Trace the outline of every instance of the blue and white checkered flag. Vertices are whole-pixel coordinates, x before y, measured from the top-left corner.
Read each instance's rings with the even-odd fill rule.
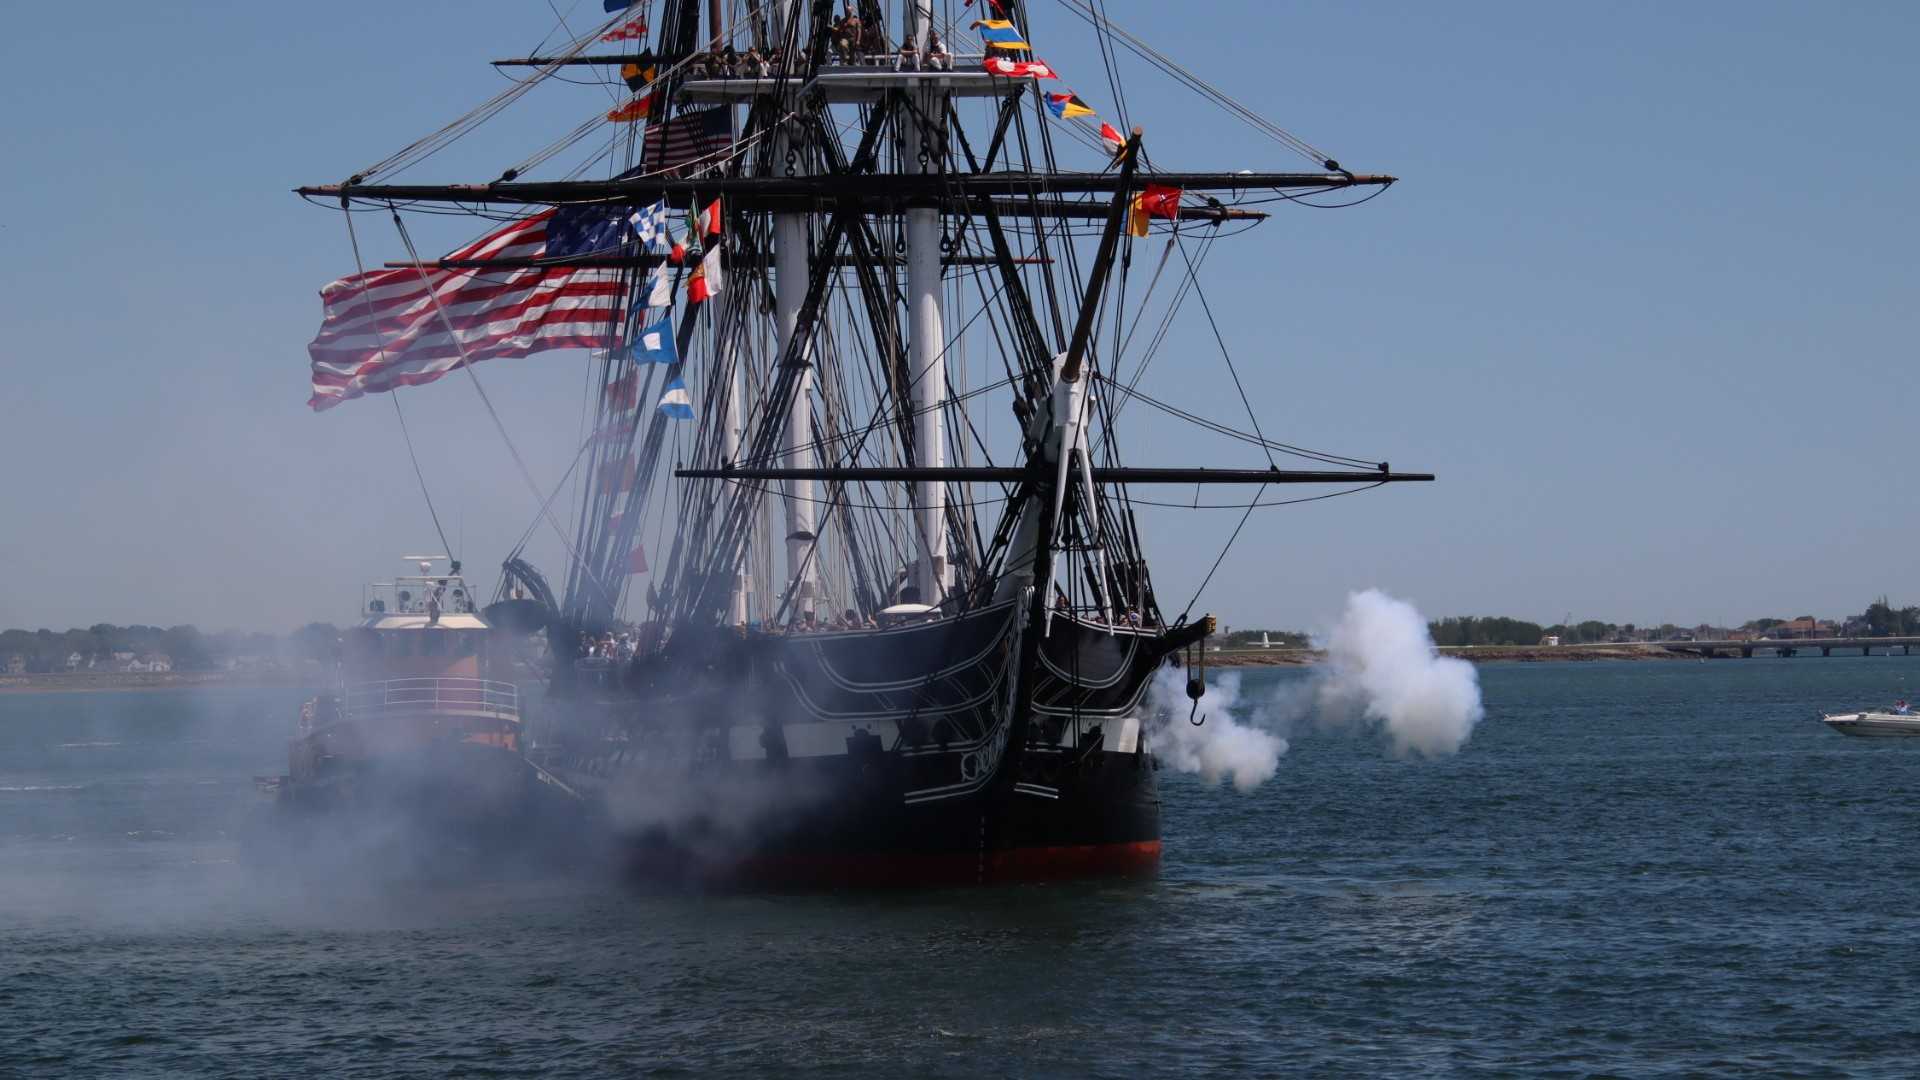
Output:
[[[628,219],[642,245],[651,250],[664,245],[667,237],[667,207],[665,201],[661,200],[652,205],[635,211]]]

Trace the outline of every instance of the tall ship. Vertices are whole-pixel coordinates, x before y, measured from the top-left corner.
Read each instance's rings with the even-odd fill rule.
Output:
[[[1432,477],[1269,439],[1252,402],[1237,422],[1202,417],[1151,392],[1216,353],[1239,386],[1223,338],[1173,335],[1176,313],[1207,308],[1198,268],[1214,245],[1262,222],[1276,204],[1361,202],[1394,180],[1354,172],[1230,98],[1082,0],[1034,11],[1021,3],[608,2],[605,21],[538,55],[493,61],[515,77],[492,100],[346,180],[297,190],[342,212],[357,271],[323,289],[324,323],[311,348],[314,409],[450,377],[469,384],[513,447],[485,384],[486,360],[586,349],[595,420],[559,482],[520,469],[537,533],[552,532],[569,553],[559,589],[517,548],[503,561],[500,599],[543,630],[553,658],[535,760],[589,803],[633,872],[731,884],[922,885],[1155,872],[1163,853],[1150,698],[1156,685],[1200,697],[1199,680],[1168,671],[1201,659],[1215,620],[1158,592],[1137,515],[1158,504],[1235,507],[1239,524],[1301,484],[1324,496]],[[1062,32],[1091,33],[1109,67],[1121,53],[1195,91],[1309,166],[1304,171],[1169,171],[1150,166],[1141,128],[1118,129],[1038,54],[1046,21]],[[608,94],[583,121],[473,183],[402,178],[539,87]],[[1147,414],[1237,441],[1247,467],[1191,467],[1130,437],[1122,416]],[[441,257],[422,257],[408,219],[429,211],[485,218],[479,238]],[[369,228],[391,236],[392,261],[368,268]]]

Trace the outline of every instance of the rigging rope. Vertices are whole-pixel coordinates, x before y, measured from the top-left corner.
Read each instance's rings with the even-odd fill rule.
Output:
[[[1237,391],[1260,443],[1268,458],[1270,466],[1277,468],[1263,432],[1261,431],[1256,413],[1252,406],[1206,297],[1203,289],[1198,287],[1196,271],[1184,248],[1180,247],[1181,253],[1195,279],[1196,287],[1191,291],[1199,298],[1200,303]]]
[[[387,395],[393,404],[415,473],[431,518],[442,545],[442,549],[448,552],[450,558],[458,560],[459,552],[449,543],[440,521],[421,469],[399,401],[397,387]]]
[[[1183,624],[1187,619],[1193,607],[1221,565],[1250,518],[1259,501],[1260,496],[1268,485],[1262,485],[1256,492],[1252,502],[1246,508],[1245,512],[1202,581],[1181,611],[1177,621]]]
[[[1100,381],[1126,397],[1135,398],[1150,406],[1176,418],[1214,432],[1271,450],[1276,450],[1305,459],[1330,464],[1372,469],[1379,466],[1378,462],[1343,456],[1264,439],[1254,434],[1240,431],[1151,397],[1136,389],[1121,385],[1103,376]]]
[[[1275,508],[1325,500],[1365,492],[1381,486],[1387,481],[1376,481],[1360,486],[1317,495],[1265,502],[1259,501],[1257,497],[1253,503],[1220,503],[1172,502],[1131,497],[1131,502],[1152,507],[1182,510],[1219,510]]]
[[[398,212],[393,210],[392,218],[427,295],[460,356],[459,367],[465,370],[491,417],[522,477],[556,535],[571,556],[577,559],[578,554],[559,525],[548,511],[541,487],[534,478],[508,432],[501,417],[474,371],[464,343],[431,282],[426,276],[426,269]],[[595,584],[605,589],[596,579]]]
[[[1338,165],[1326,153],[1271,122],[1114,23],[1085,0],[1059,0],[1063,5],[1099,30],[1104,28],[1127,45],[1132,52],[1245,122],[1250,126],[1289,149],[1326,168],[1337,169]]]
[[[387,394],[393,404],[414,471],[431,518],[444,550],[454,559],[458,554],[448,542],[417,456],[398,398],[398,385]],[[381,365],[387,364],[384,336],[374,315],[371,290],[362,289],[362,295],[366,303],[368,320],[375,327],[377,351]],[[353,224],[351,213],[343,213],[356,266],[357,276],[364,278],[366,273]]]

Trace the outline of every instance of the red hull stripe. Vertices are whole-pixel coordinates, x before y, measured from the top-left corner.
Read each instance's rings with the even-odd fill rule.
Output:
[[[1161,859],[1161,840],[1085,845],[1016,848],[980,853],[923,854],[895,853],[760,855],[713,875],[718,883],[739,887],[868,888],[910,888],[1105,877],[1141,877],[1156,874]]]

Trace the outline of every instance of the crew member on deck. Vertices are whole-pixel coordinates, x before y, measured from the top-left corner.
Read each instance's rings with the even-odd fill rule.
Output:
[[[835,25],[832,43],[843,62],[853,62],[862,39],[862,23],[858,15],[852,11],[851,5],[847,5],[843,10],[843,16]]]

